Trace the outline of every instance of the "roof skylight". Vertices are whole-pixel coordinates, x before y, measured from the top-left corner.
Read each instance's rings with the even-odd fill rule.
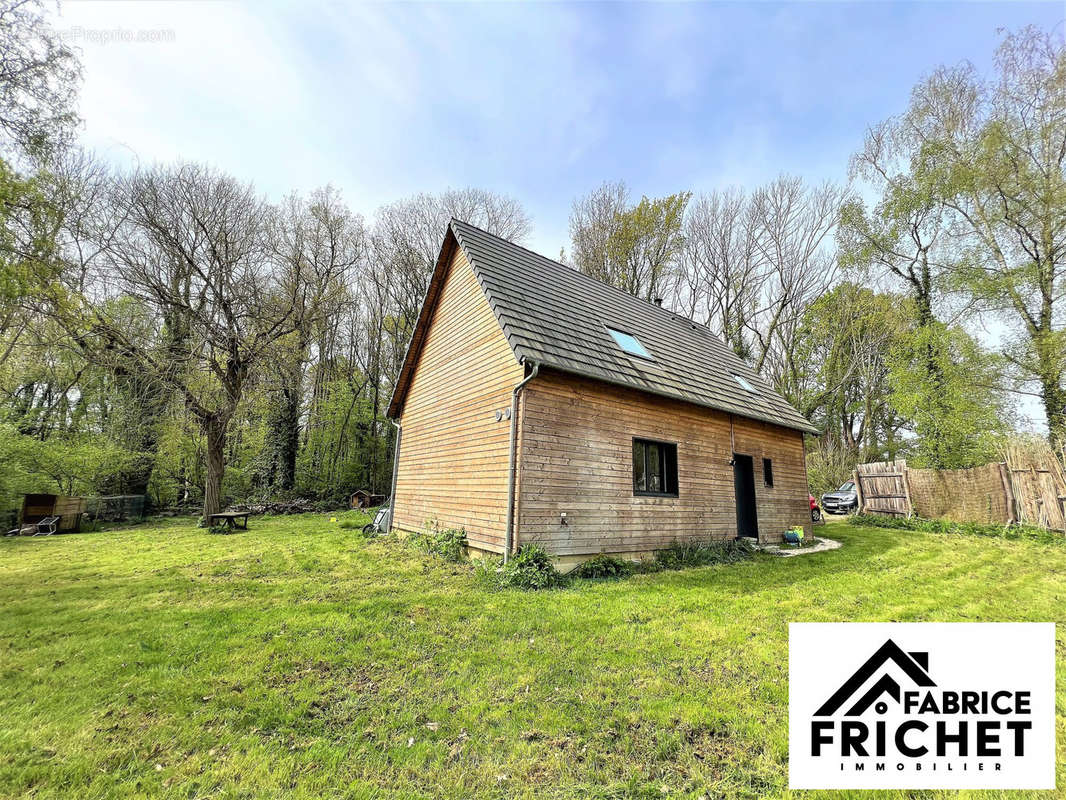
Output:
[[[608,331],[622,350],[632,355],[652,360],[652,356],[635,336],[609,327],[606,327]]]
[[[750,392],[754,392],[755,390],[753,386],[745,378],[733,372],[733,376],[736,381],[745,391]]]

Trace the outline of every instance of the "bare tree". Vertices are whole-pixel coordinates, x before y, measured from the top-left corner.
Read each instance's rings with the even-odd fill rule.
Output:
[[[61,300],[52,310],[71,327],[86,354],[111,370],[138,371],[180,398],[188,413],[196,420],[206,440],[205,517],[220,511],[227,431],[254,368],[269,354],[278,340],[294,331],[297,308],[302,301],[304,263],[293,265],[294,275],[279,276],[272,268],[266,230],[269,209],[250,187],[204,166],[184,164],[137,171],[115,181],[108,210],[114,226],[104,242],[91,289],[75,315]]]
[[[760,307],[750,319],[749,328],[754,341],[752,360],[754,368],[771,376],[781,390],[799,367],[792,360],[796,333],[803,311],[834,283],[837,261],[832,250],[832,234],[838,221],[840,207],[847,194],[844,189],[828,182],[808,189],[798,177],[782,176],[754,193],[752,200],[757,255],[765,271]]]
[[[688,317],[705,325],[718,335],[742,358],[750,358],[749,326],[758,307],[762,288],[766,278],[756,242],[756,220],[747,196],[741,190],[724,190],[701,196],[690,206],[685,220],[684,237],[685,244],[672,292],[672,305]]]
[[[276,341],[269,364],[277,401],[271,404],[267,438],[266,483],[287,490],[294,488],[305,372],[311,360],[328,347],[328,321],[337,315],[351,298],[349,288],[366,256],[366,236],[362,218],[351,213],[336,190],[326,187],[314,191],[308,200],[293,194],[271,213],[268,229],[270,254],[276,265],[277,275],[282,291],[293,298],[292,333]]]
[[[421,306],[440,247],[442,237],[450,218],[455,217],[508,240],[521,243],[532,229],[530,219],[518,201],[486,190],[468,188],[459,190],[448,190],[438,195],[422,194],[384,206],[377,212],[373,226],[372,241],[376,269],[370,276],[386,291],[395,324],[388,327],[393,337],[402,343],[393,350],[401,353],[389,369],[390,380],[398,373],[403,350]]]
[[[795,342],[803,315],[810,305],[833,285],[837,270],[832,237],[847,190],[830,183],[808,188],[799,177],[783,176],[749,194],[734,189],[699,197],[686,214],[684,245],[671,300],[674,307],[717,333],[760,373],[766,374],[787,397],[796,396],[803,365],[795,362]]]

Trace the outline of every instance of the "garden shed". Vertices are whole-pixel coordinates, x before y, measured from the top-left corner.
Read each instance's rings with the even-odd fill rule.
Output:
[[[526,542],[538,542],[561,560],[605,552],[640,557],[677,541],[748,539],[777,543],[789,526],[810,525],[803,434],[816,432],[809,422],[706,327],[460,221],[450,222],[387,414],[398,424],[392,525],[411,532],[432,521],[443,527],[463,527],[473,549],[506,554]]]
[[[387,499],[382,495],[373,493],[367,490],[356,490],[351,496],[350,501],[351,508],[356,509],[366,509],[378,506]]]
[[[21,525],[35,524],[48,517],[59,517],[56,527],[57,532],[75,532],[80,531],[82,514],[86,511],[86,500],[81,497],[73,497],[51,494],[26,494],[23,499],[21,514]]]

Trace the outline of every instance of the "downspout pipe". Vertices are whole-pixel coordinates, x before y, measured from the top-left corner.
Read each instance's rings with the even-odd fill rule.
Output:
[[[396,430],[396,437],[394,447],[394,462],[392,474],[392,478],[391,491],[389,501],[389,511],[387,527],[385,533],[391,532],[393,527],[393,520],[395,512],[395,499],[402,431],[402,424],[397,420],[390,418],[390,421],[394,426]]]
[[[532,361],[532,372],[515,386],[512,392],[508,480],[508,498],[506,522],[504,557],[504,564],[508,561],[513,545],[513,535],[515,504],[515,477],[518,424],[518,400],[521,390],[539,374],[539,363]]]

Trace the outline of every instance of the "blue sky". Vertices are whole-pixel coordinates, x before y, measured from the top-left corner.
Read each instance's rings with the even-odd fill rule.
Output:
[[[570,202],[606,179],[624,179],[637,195],[755,184],[787,171],[814,180],[845,180],[849,155],[860,145],[865,127],[904,108],[912,85],[933,66],[968,59],[989,71],[999,28],[1033,23],[1062,30],[1063,4],[934,3],[674,4],[274,4],[208,0],[140,3],[78,0],[63,5],[54,23],[82,51],[84,140],[113,160],[150,162],[181,157],[209,162],[255,184],[272,197],[330,182],[342,189],[349,203],[368,216],[382,203],[417,191],[476,185],[511,194],[523,202],[535,221],[530,245],[550,255],[566,244]],[[115,41],[161,30],[166,41]]]

